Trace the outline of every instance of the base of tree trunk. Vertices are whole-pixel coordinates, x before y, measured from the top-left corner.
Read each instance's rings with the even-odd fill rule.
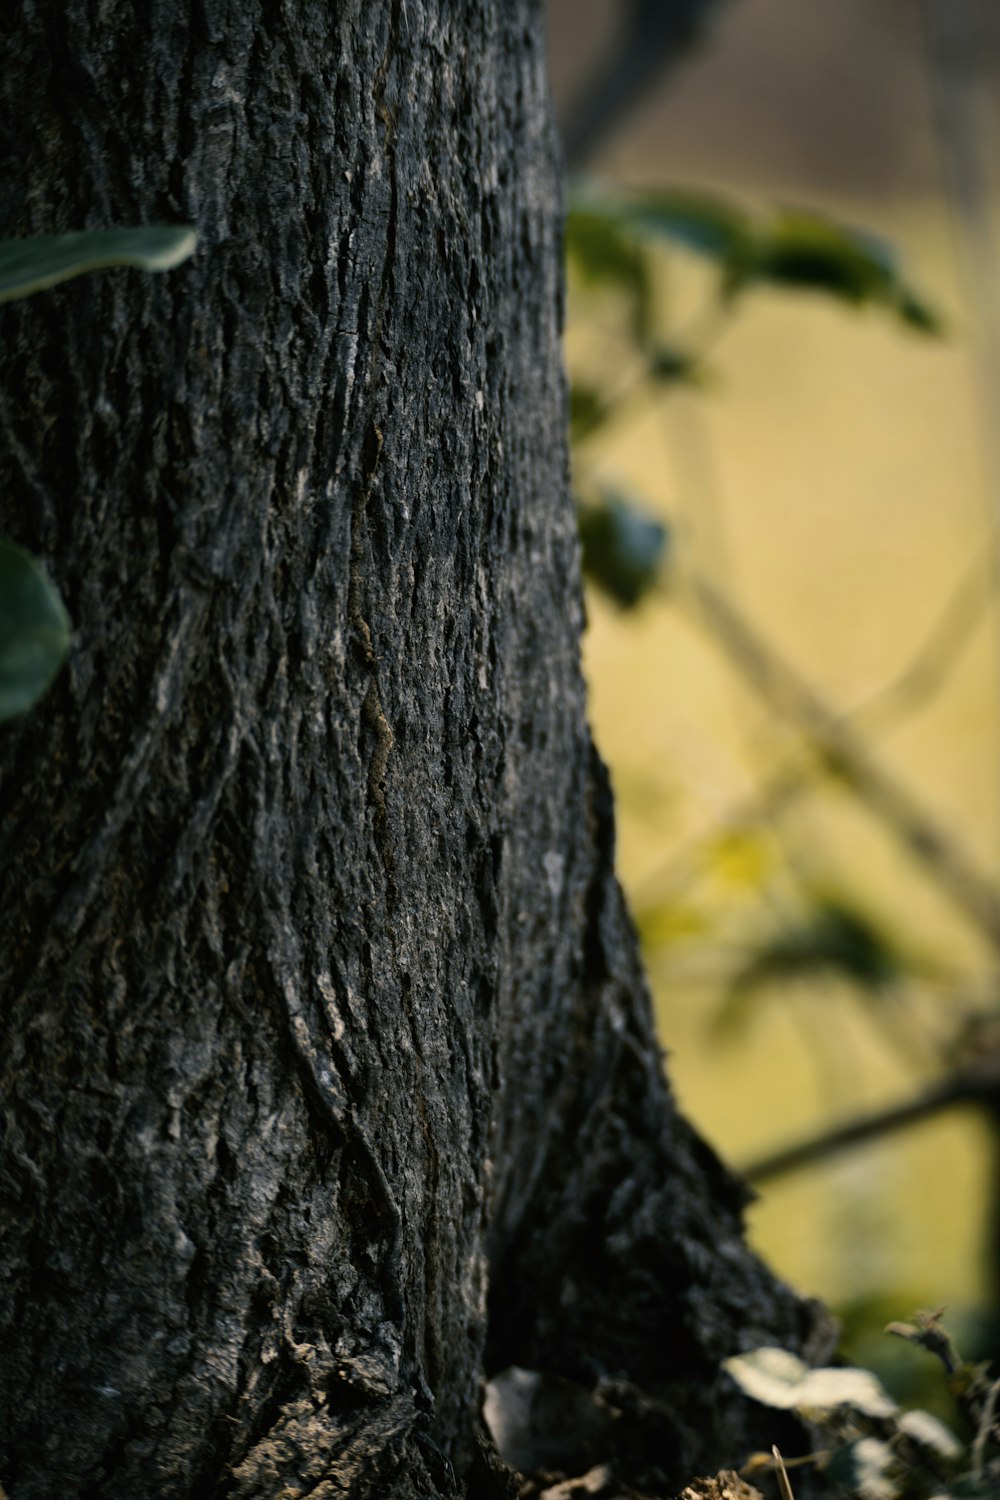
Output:
[[[825,1356],[829,1324],[750,1255],[742,1238],[743,1189],[678,1115],[666,1084],[633,934],[614,875],[611,793],[588,733],[578,645],[583,616],[561,366],[560,188],[537,0],[261,0],[17,3],[4,20],[2,234],[21,235],[129,223],[196,223],[198,256],[164,277],[106,271],[0,309],[7,377],[0,395],[0,530],[42,557],[65,599],[75,630],[68,666],[37,710],[0,732],[0,1110],[0,1479],[12,1500],[406,1500],[510,1493],[513,1480],[482,1442],[484,1381],[514,1367],[533,1373],[539,1470],[584,1476],[606,1464],[623,1488],[660,1496],[774,1441],[791,1453],[805,1436],[752,1408],[719,1370],[724,1356],[767,1342]]]

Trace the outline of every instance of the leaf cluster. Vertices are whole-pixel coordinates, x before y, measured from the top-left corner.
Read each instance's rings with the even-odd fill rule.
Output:
[[[722,1365],[746,1396],[774,1409],[792,1411],[821,1431],[827,1445],[811,1456],[835,1493],[857,1500],[985,1500],[1000,1493],[1000,1424],[997,1411],[1000,1381],[990,1381],[985,1367],[964,1363],[940,1321],[940,1313],[916,1315],[913,1324],[891,1323],[886,1330],[928,1350],[942,1362],[948,1390],[973,1441],[966,1443],[928,1410],[904,1410],[891,1398],[871,1371],[853,1367],[812,1369],[797,1356],[780,1348],[763,1348],[725,1360]],[[744,1470],[748,1474],[773,1465],[771,1456],[755,1455]]]
[[[936,335],[943,327],[938,314],[906,278],[893,248],[868,232],[844,226],[800,207],[755,215],[719,196],[681,189],[623,195],[590,187],[579,191],[571,201],[565,232],[566,255],[576,286],[614,300],[622,313],[633,369],[624,390],[608,391],[602,381],[573,380],[570,396],[570,436],[576,452],[625,407],[639,387],[654,391],[707,384],[706,347],[729,323],[739,303],[751,291],[764,288],[820,294],[842,306],[879,308],[913,331]],[[638,604],[658,582],[656,560],[664,554],[665,532],[623,496],[599,495],[579,508],[584,567],[592,582],[626,610]],[[707,262],[715,272],[711,303],[697,330],[665,334],[657,327],[655,256],[663,247],[689,252]]]
[[[882,309],[912,331],[940,335],[943,322],[935,309],[906,278],[893,247],[868,231],[840,224],[816,212],[800,208],[779,209],[757,217],[722,197],[681,189],[671,189],[623,197],[584,191],[572,204],[567,224],[567,250],[586,283],[616,285],[631,297],[634,326],[646,328],[651,301],[649,269],[641,253],[642,244],[658,240],[684,249],[712,262],[718,272],[717,295],[729,305],[750,291],[767,287],[816,293],[850,306]]]

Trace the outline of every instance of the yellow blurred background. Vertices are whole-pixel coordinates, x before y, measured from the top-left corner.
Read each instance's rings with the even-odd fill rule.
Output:
[[[586,473],[628,491],[669,522],[684,559],[716,582],[756,632],[838,711],[852,710],[893,682],[913,660],[977,557],[990,556],[989,435],[976,413],[984,392],[946,182],[946,152],[935,114],[927,38],[918,0],[737,0],[721,7],[705,44],[628,117],[587,167],[597,179],[636,188],[676,184],[721,193],[754,211],[799,204],[884,237],[902,254],[909,280],[945,313],[944,340],[915,336],[874,311],[855,312],[815,296],[776,290],[753,294],[711,349],[708,389],[679,388],[640,403],[587,442]],[[996,1003],[998,954],[860,801],[823,781],[779,817],[732,831],[731,819],[800,740],[748,686],[691,608],[664,595],[625,613],[591,589],[585,659],[596,740],[612,771],[618,800],[620,873],[640,922],[670,1073],[684,1109],[727,1159],[738,1165],[855,1114],[907,1096],[942,1071],[942,1049],[964,1009]],[[769,1183],[749,1215],[753,1240],[788,1279],[840,1307],[877,1297],[899,1318],[920,1304],[976,1310],[996,1291],[998,1268],[987,1261],[985,1216],[995,1209],[994,1136],[968,1107]],[[994,883],[1000,883],[1000,634],[994,589],[936,691],[888,728],[865,731],[874,753]],[[758,993],[738,1034],[724,1035],[714,1023],[740,946],[778,919],[797,879],[850,895],[915,954],[915,972],[889,999],[864,1001],[841,980]],[[566,111],[610,46],[617,10],[608,0],[550,0],[551,66],[558,107]],[[658,297],[680,327],[698,317],[706,269],[672,253],[658,275]],[[593,310],[571,295],[566,349],[570,372],[600,365],[610,333],[587,320]],[[986,94],[995,89],[1000,23],[984,41]]]

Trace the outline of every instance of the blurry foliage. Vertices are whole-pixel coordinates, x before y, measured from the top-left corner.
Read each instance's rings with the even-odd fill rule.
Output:
[[[716,272],[710,335],[717,338],[743,298],[754,289],[769,286],[789,291],[809,291],[854,307],[880,307],[911,329],[938,334],[943,324],[933,307],[906,281],[892,248],[866,232],[850,229],[798,208],[756,218],[725,199],[684,189],[616,196],[591,186],[576,192],[566,221],[565,246],[572,280],[581,290],[604,299],[619,313],[636,364],[624,390],[604,389],[591,381],[572,382],[570,398],[571,439],[577,449],[620,412],[642,383],[653,390],[705,384],[704,350],[658,328],[654,258],[665,247],[684,250],[710,261]],[[627,503],[619,496],[585,496],[580,511],[585,570],[593,582],[625,609],[637,606],[657,582],[652,531],[645,517],[630,528]]]
[[[593,501],[581,504],[577,510],[584,572],[620,606],[631,609],[657,584],[668,545],[668,529],[662,522],[644,513],[636,502],[611,488],[599,488]]]
[[[847,898],[822,892],[816,896],[800,920],[788,922],[752,948],[731,977],[726,1015],[732,1015],[759,989],[824,977],[838,977],[874,993],[898,982],[908,969],[906,956],[875,918]]]
[[[674,560],[667,525],[648,514],[641,501],[587,475],[588,440],[642,393],[656,393],[679,383],[704,385],[705,346],[720,337],[742,299],[761,286],[820,294],[843,306],[879,308],[913,331],[939,333],[943,323],[929,303],[908,281],[892,248],[876,237],[798,208],[755,214],[720,196],[680,189],[618,195],[591,185],[580,188],[571,200],[565,238],[571,284],[590,298],[611,303],[625,329],[627,376],[616,388],[604,389],[594,379],[572,383],[570,412],[583,568],[589,580],[622,609],[633,609],[664,585],[665,566]],[[853,896],[806,893],[806,909],[753,942],[733,970],[726,988],[725,1020],[743,1013],[747,999],[762,988],[835,976],[873,995],[905,978],[911,968],[903,949]],[[716,272],[707,316],[699,320],[701,339],[660,327],[655,260],[665,249],[682,250],[707,260]],[[712,922],[704,910],[673,892],[669,899],[639,910],[643,939],[657,943],[702,933]],[[744,854],[742,880],[764,890],[774,859],[761,860],[759,834],[750,827],[736,837]],[[723,829],[707,859],[717,872],[732,862],[733,833]]]
[[[718,269],[715,312],[725,321],[739,296],[764,283],[817,292],[854,305],[876,305],[893,313],[906,325],[937,332],[941,322],[905,279],[891,250],[868,233],[844,228],[801,210],[783,212],[758,221],[723,199],[690,192],[669,191],[617,199],[590,190],[575,200],[567,222],[566,245],[571,266],[586,288],[625,295],[629,334],[643,382],[652,387],[701,381],[704,365],[699,350],[685,350],[675,336],[664,337],[655,325],[651,256],[663,240],[711,260]],[[734,970],[727,987],[723,1021],[743,1015],[746,1000],[762,988],[835,976],[873,993],[903,978],[908,964],[898,944],[851,898],[820,894],[810,898],[806,912],[758,940]],[[583,496],[578,505],[583,568],[590,581],[623,609],[632,609],[663,584],[665,563],[670,557],[667,526],[647,514],[641,501],[605,484],[589,482],[578,450],[576,468]],[[571,388],[571,437],[578,448],[635,393],[635,379],[619,399],[585,382]],[[674,899],[640,913],[641,931],[646,941],[661,942],[704,932],[711,920],[691,905]],[[760,890],[768,872],[755,834],[745,830],[736,840],[743,855],[736,878]],[[723,831],[711,856],[717,873],[733,863],[734,835]]]
[[[846,310],[874,311],[913,335],[941,336],[945,324],[936,309],[909,280],[895,251],[878,237],[799,208],[752,213],[727,198],[684,189],[622,194],[588,184],[572,197],[565,233],[571,298],[617,352],[571,385],[571,433],[584,571],[590,582],[625,611],[665,596],[668,567],[672,598],[694,606],[696,620],[767,708],[794,727],[800,751],[765,770],[760,792],[728,822],[666,860],[635,904],[643,945],[680,947],[710,971],[718,1028],[731,1028],[757,1014],[761,995],[798,1005],[800,996],[845,986],[900,1057],[935,1059],[942,1074],[939,1098],[962,1096],[947,1085],[965,1064],[948,1055],[948,1040],[930,1028],[920,1038],[914,999],[931,979],[943,999],[952,980],[946,966],[918,953],[871,910],[858,890],[832,890],[815,849],[794,850],[785,812],[822,779],[837,775],[1000,951],[996,884],[868,751],[868,717],[846,720],[762,642],[729,593],[691,571],[668,523],[654,521],[646,503],[603,481],[592,461],[591,439],[647,401],[669,399],[673,388],[709,385],[708,356],[756,291],[810,293]],[[887,694],[896,718],[917,704],[927,674],[933,692],[963,638],[951,618],[976,619],[994,584],[974,583],[946,607],[944,623]],[[861,1435],[845,1474],[859,1497],[925,1494],[900,1478],[899,1458],[920,1437]],[[681,322],[666,300],[674,285],[664,274],[677,254],[702,261],[708,298],[696,317]],[[831,1007],[830,1033],[821,1042],[836,1047],[836,1009]],[[977,1493],[957,1480],[944,1494]],[[953,1004],[947,1008],[953,1032],[962,1024]],[[988,1090],[964,1095],[990,1107]],[[994,1025],[989,1046],[1000,1053]]]
[[[571,208],[566,225],[566,250],[583,285],[606,292],[614,291],[624,296],[632,335],[638,342],[644,340],[652,320],[652,276],[645,250],[624,218],[602,208],[589,209],[582,205]]]
[[[762,1348],[724,1360],[723,1367],[746,1395],[771,1409],[794,1411],[820,1431],[824,1445],[805,1461],[814,1463],[838,1493],[861,1500],[984,1500],[1000,1493],[1000,1424],[997,1406],[1000,1382],[991,1380],[986,1367],[963,1361],[937,1314],[917,1314],[912,1324],[890,1323],[885,1330],[929,1351],[939,1360],[961,1437],[932,1412],[921,1408],[902,1409],[869,1370],[855,1367],[812,1369],[796,1356],[779,1348]],[[776,1467],[776,1456],[758,1454],[751,1458],[742,1472],[750,1476]]]
[[[882,308],[919,333],[939,334],[944,326],[933,306],[906,280],[892,246],[866,231],[852,229],[805,209],[784,209],[756,219],[726,199],[692,192],[672,190],[618,198],[583,190],[570,206],[566,237],[568,256],[592,285],[614,281],[630,290],[634,323],[640,341],[645,338],[650,304],[650,273],[642,258],[643,241],[662,239],[713,261],[718,271],[717,296],[729,304],[753,289],[768,285],[790,290],[811,291],[853,306]]]

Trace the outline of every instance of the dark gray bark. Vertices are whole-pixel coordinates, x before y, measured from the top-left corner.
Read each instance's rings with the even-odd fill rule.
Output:
[[[611,799],[587,731],[576,647],[582,614],[559,363],[559,195],[537,3],[442,0],[165,0],[147,9],[115,0],[11,1],[3,16],[1,233],[26,233],[133,222],[196,221],[203,237],[197,260],[163,278],[107,272],[3,310],[0,528],[45,557],[77,627],[70,665],[38,710],[0,733],[2,788],[0,1478],[11,1499],[486,1495],[476,1438],[483,1372],[514,1362],[593,1386],[620,1412],[603,1441],[664,1490],[697,1468],[740,1459],[751,1417],[716,1373],[721,1355],[762,1340],[806,1346],[823,1323],[742,1248],[739,1188],[675,1113],[660,1067],[632,934],[614,877]]]

